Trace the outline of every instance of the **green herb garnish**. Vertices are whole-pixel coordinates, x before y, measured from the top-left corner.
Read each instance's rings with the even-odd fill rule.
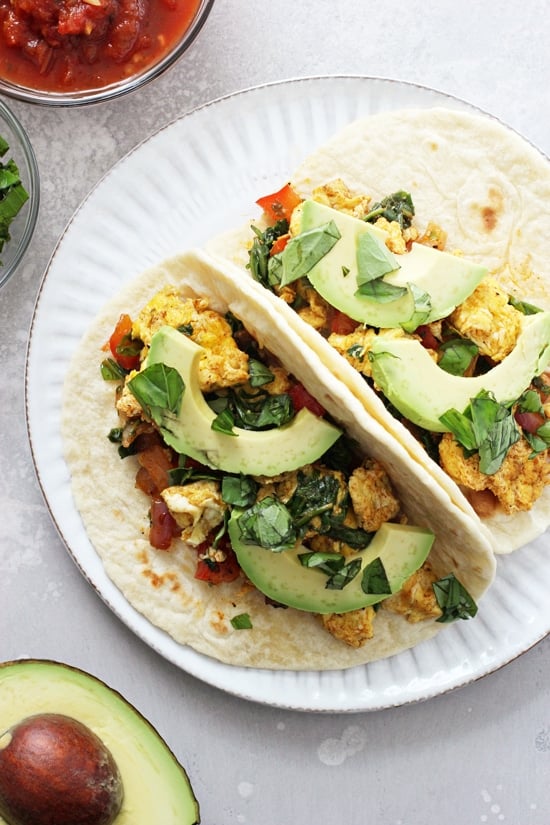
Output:
[[[258,489],[258,485],[251,476],[239,475],[241,476],[228,476],[222,477],[221,492],[222,500],[227,504],[236,507],[244,508],[252,506],[255,502]]]
[[[453,338],[441,344],[439,352],[443,353],[438,363],[439,367],[449,373],[454,375],[463,376],[469,367],[473,359],[479,352],[478,346],[473,342],[466,339],[457,338]]]
[[[308,274],[313,267],[329,252],[342,236],[333,220],[320,226],[306,231],[290,239],[282,253],[273,257],[279,259],[282,265],[281,286],[286,285]]]
[[[382,216],[390,222],[398,222],[402,230],[410,227],[415,214],[415,210],[412,199],[410,194],[404,191],[397,191],[374,204],[364,220],[372,223]]]
[[[185,388],[184,382],[178,370],[160,363],[156,363],[143,369],[127,382],[127,386],[146,413],[157,425],[162,426],[164,420],[167,415],[178,416]]]
[[[293,523],[292,517],[285,505],[273,496],[266,496],[240,515],[238,521],[241,534],[241,540],[246,544],[257,544],[276,553],[291,548],[295,545],[297,536]]]
[[[443,613],[437,620],[438,622],[445,623],[452,622],[458,619],[464,619],[466,620],[475,616],[478,608],[473,598],[455,576],[454,574],[450,574],[445,577],[433,583],[432,587],[438,604]]]
[[[378,557],[364,567],[361,583],[361,587],[364,593],[369,594],[391,594],[391,589],[384,566],[380,558]]]
[[[18,167],[11,158],[6,163],[0,162],[0,253],[4,246],[11,238],[9,229],[12,222],[30,196],[22,184]],[[0,158],[5,155],[9,149],[9,145],[4,138],[0,138]]]
[[[233,628],[237,630],[250,629],[253,627],[252,622],[248,613],[241,613],[231,618],[230,622]]]
[[[385,243],[369,232],[365,232],[358,237],[356,254],[357,258],[357,282],[359,286],[381,277],[400,268],[398,261],[388,248]]]
[[[361,569],[362,563],[361,559],[357,558],[344,565],[341,569],[328,578],[326,585],[325,584],[326,589],[341,590],[353,580],[358,574]]]

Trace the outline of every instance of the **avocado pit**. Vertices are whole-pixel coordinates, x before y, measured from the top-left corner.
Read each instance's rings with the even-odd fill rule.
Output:
[[[9,825],[112,825],[121,809],[123,798],[123,785],[120,773],[112,754],[98,736],[88,727],[74,718],[56,713],[44,713],[27,717],[0,736],[0,813]]]

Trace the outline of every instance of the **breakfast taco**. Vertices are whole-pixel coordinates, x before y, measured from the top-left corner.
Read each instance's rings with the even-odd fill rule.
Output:
[[[73,495],[88,535],[110,578],[138,611],[180,643],[229,664],[280,669],[328,669],[348,667],[391,655],[429,638],[453,619],[472,617],[494,574],[495,562],[487,535],[425,474],[421,474],[404,449],[377,421],[367,422],[362,405],[345,386],[341,386],[260,291],[217,272],[207,255],[186,253],[147,271],[122,290],[96,318],[74,355],[65,381],[62,430]]]
[[[417,465],[434,478],[465,513],[477,514],[490,531],[495,552],[510,552],[545,531],[550,521],[549,451],[550,443],[550,374],[550,270],[545,242],[550,226],[550,165],[545,157],[497,120],[468,112],[436,108],[380,113],[353,123],[310,156],[278,192],[257,199],[263,214],[250,226],[213,240],[208,249],[252,275],[302,338],[393,437],[397,438]]]

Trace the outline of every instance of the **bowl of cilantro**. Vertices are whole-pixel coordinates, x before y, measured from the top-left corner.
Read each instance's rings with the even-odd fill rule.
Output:
[[[32,238],[37,221],[39,206],[39,172],[34,152],[23,126],[11,111],[0,99],[0,288],[7,282],[19,266]]]

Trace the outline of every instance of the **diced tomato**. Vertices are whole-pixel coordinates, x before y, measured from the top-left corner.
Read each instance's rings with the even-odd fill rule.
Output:
[[[301,197],[297,194],[288,182],[277,192],[261,197],[256,202],[264,211],[269,220],[274,223],[283,219],[290,220],[293,211],[302,201]]]
[[[515,420],[524,431],[534,435],[539,427],[543,425],[547,420],[543,414],[535,412],[525,411],[527,412],[515,412]]]
[[[170,481],[168,471],[176,466],[176,460],[173,452],[160,443],[152,443],[142,450],[138,452],[136,456],[141,468],[144,468],[149,477],[148,483],[155,490],[157,494],[170,485]]]
[[[344,313],[339,310],[334,310],[331,320],[330,327],[331,333],[342,335],[347,335],[352,333],[357,327],[359,323]]]
[[[290,239],[290,235],[288,233],[278,237],[273,243],[270,250],[270,256],[273,256],[282,252],[285,248],[287,244]]]
[[[109,342],[109,346],[113,357],[122,369],[129,370],[137,369],[140,363],[139,351],[142,347],[131,338],[132,325],[132,321],[129,315],[125,314],[121,314],[113,332],[110,337]]]
[[[434,350],[438,350],[440,343],[435,337],[432,332],[428,325],[421,325],[416,329],[416,333],[421,337],[421,343],[425,348]]]
[[[236,580],[241,573],[237,558],[231,546],[228,538],[224,536],[221,540],[218,548],[223,551],[226,557],[223,562],[207,561],[203,559],[198,559],[195,575],[196,579],[207,582],[212,585],[216,585],[223,582],[230,582]],[[197,548],[200,552],[204,553],[210,544],[210,542],[205,542]]]
[[[170,547],[172,540],[180,534],[181,530],[173,517],[170,513],[163,499],[159,498],[154,498],[151,503],[150,515],[151,523],[149,535],[150,544],[157,549],[168,550]]]
[[[295,384],[288,392],[292,402],[295,412],[297,412],[304,407],[308,409],[317,416],[321,417],[324,415],[325,411],[321,404],[304,388],[302,384]]]

